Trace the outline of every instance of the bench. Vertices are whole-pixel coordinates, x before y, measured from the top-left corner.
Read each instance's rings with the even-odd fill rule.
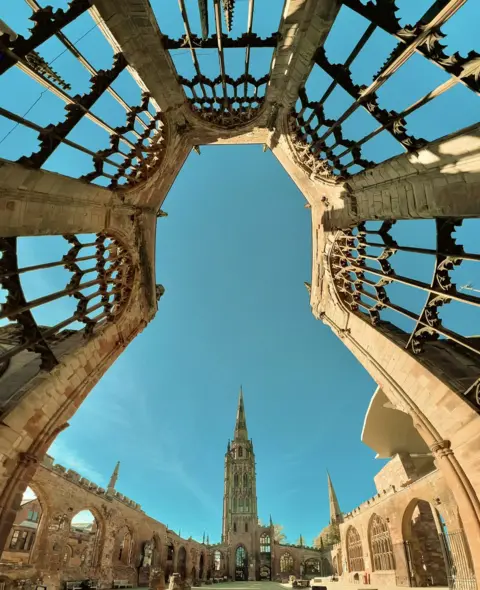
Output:
[[[65,589],[68,590],[82,590],[83,586],[83,580],[78,580],[74,581],[69,581],[65,582]]]
[[[125,579],[126,580],[121,579],[123,580],[114,580],[113,583],[113,588],[133,588],[133,584],[129,582],[129,581]],[[74,590],[76,589],[71,589]]]
[[[98,580],[87,580],[86,584],[88,589],[91,590],[98,590],[99,587]]]

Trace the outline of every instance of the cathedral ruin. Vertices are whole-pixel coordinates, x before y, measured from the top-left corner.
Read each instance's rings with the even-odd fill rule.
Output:
[[[107,552],[92,551],[98,572],[112,572],[114,554],[126,560],[118,526],[108,529],[103,503],[144,522],[146,517],[131,502],[81,483],[78,477],[48,465],[47,450],[106,371],[160,310],[168,289],[154,273],[156,223],[166,223],[163,202],[188,155],[206,145],[259,144],[274,154],[304,196],[312,219],[312,275],[305,281],[313,315],[332,330],[379,385],[364,422],[363,441],[391,461],[375,480],[379,495],[348,515],[335,515],[341,540],[332,554],[332,570],[348,581],[402,586],[439,585],[475,590],[480,573],[480,417],[480,357],[477,289],[455,284],[461,267],[478,277],[479,247],[465,243],[462,227],[480,218],[480,128],[473,103],[438,117],[433,128],[440,128],[457,114],[474,116],[470,123],[438,134],[408,131],[431,117],[430,108],[450,93],[460,92],[467,101],[477,100],[480,89],[480,53],[448,45],[459,15],[475,8],[475,0],[429,0],[425,11],[415,3],[403,14],[394,0],[285,0],[279,21],[265,37],[255,33],[255,0],[248,0],[246,21],[236,36],[235,0],[198,0],[199,31],[192,28],[192,4],[178,0],[184,34],[179,37],[166,32],[167,10],[148,0],[72,0],[57,9],[36,0],[25,0],[15,15],[4,2],[0,8],[0,118],[10,122],[26,140],[0,163],[0,548],[6,552],[25,490],[35,478],[59,478],[91,501]],[[280,569],[270,527],[259,527],[247,429],[241,418],[225,464],[235,492],[225,496],[223,543],[241,543],[245,551],[238,559],[244,580],[273,575]],[[25,77],[58,106],[51,120],[39,120],[15,109],[16,75]],[[397,86],[395,109],[382,92],[416,61],[439,70],[443,81],[411,99],[407,91],[422,80],[411,75]],[[68,27],[85,18],[102,37],[111,63],[89,60],[70,37]],[[58,257],[37,266],[23,266],[18,254],[23,237],[58,236]],[[358,39],[339,64],[325,47],[344,15],[358,20]],[[368,80],[358,81],[355,67],[378,34],[389,40],[384,61]],[[54,268],[64,269],[69,279],[42,296],[26,297],[24,286],[30,276]],[[185,577],[207,579],[207,554],[201,544],[184,545]],[[82,75],[76,78],[45,58],[43,45],[54,39]],[[37,322],[36,311],[67,299],[74,304],[50,326]],[[201,70],[200,51],[218,55],[219,76],[209,77]],[[60,548],[68,536],[53,512],[42,507]],[[119,95],[115,82],[127,75],[138,97],[136,104]],[[228,72],[226,55],[233,49],[243,51],[241,76]],[[114,122],[95,108],[106,96],[122,116]],[[432,238],[429,247],[412,240],[419,223],[427,224]],[[257,77],[255,50],[271,50],[269,66]],[[332,116],[330,99],[339,88],[348,103]],[[124,530],[125,547],[136,547],[156,530],[152,523],[134,543]],[[174,65],[175,50],[192,57],[189,72]],[[417,278],[419,264],[429,268],[430,280]],[[433,560],[422,562],[421,535]],[[327,82],[321,93],[312,81],[317,75]],[[370,150],[381,139],[393,149]],[[237,577],[231,552],[227,575]],[[28,538],[28,530],[20,531],[16,543]],[[76,133],[85,123],[92,133]],[[72,557],[81,569],[81,554]]]

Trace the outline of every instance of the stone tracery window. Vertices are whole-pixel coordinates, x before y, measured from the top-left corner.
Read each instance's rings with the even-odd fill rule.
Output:
[[[271,542],[270,535],[267,533],[263,533],[260,538],[260,552],[263,553],[271,553]]]
[[[480,348],[471,327],[477,323],[480,312],[480,298],[474,289],[460,288],[455,284],[455,280],[463,280],[459,267],[475,276],[480,258],[480,253],[475,246],[469,247],[474,250],[466,253],[461,242],[468,239],[468,234],[461,231],[462,221],[450,217],[425,221],[367,221],[347,230],[338,231],[329,255],[330,269],[338,296],[347,309],[371,324],[396,344],[415,356],[426,368],[445,380],[480,413],[480,377],[478,369],[480,358]],[[465,232],[475,229],[470,226]],[[410,229],[407,242],[406,233]]]
[[[129,251],[116,239],[105,234],[80,236],[73,235],[27,238],[0,238],[0,296],[5,296],[5,302],[0,305],[0,322],[8,320],[10,324],[0,327],[0,365],[5,371],[10,360],[19,353],[39,355],[41,369],[50,370],[59,363],[59,344],[65,337],[82,328],[87,336],[98,326],[116,320],[128,303],[133,284],[135,269]],[[38,248],[38,263],[23,265],[22,249],[28,243],[31,249]],[[64,253],[52,261],[50,253],[58,248]]]
[[[356,528],[352,526],[347,531],[346,545],[349,571],[352,572],[365,571],[363,552],[362,544],[360,536]]]
[[[236,551],[235,563],[237,568],[245,567],[247,560],[247,554],[245,549],[243,546],[239,546]]]
[[[370,541],[372,560],[373,570],[394,570],[395,566],[392,542],[388,526],[384,519],[375,514],[371,517],[370,526]]]
[[[221,553],[218,549],[214,553],[214,568],[216,572],[220,571],[221,567],[222,554]]]
[[[280,558],[280,569],[281,573],[289,573],[293,572],[294,566],[294,562],[293,558],[291,554],[287,552],[285,552]]]

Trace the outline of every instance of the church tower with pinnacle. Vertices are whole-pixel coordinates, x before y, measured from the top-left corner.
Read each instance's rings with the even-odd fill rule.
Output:
[[[252,441],[248,439],[243,393],[242,388],[240,388],[234,434],[233,440],[228,442],[225,458],[224,492],[223,527],[222,533],[224,541],[227,542],[236,536],[253,530],[258,521],[257,508],[255,460]]]
[[[256,484],[255,458],[252,442],[248,436],[242,387],[240,389],[234,435],[233,440],[228,442],[225,458],[222,542],[234,546],[241,544],[248,550],[253,549],[255,542],[255,535],[258,523]],[[248,553],[253,557],[252,552]]]

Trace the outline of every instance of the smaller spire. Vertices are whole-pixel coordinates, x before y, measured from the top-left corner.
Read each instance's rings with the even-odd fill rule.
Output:
[[[244,406],[243,391],[242,386],[240,386],[236,420],[234,436],[234,440],[248,440],[248,433],[246,423],[245,410]]]
[[[115,489],[116,484],[118,479],[119,473],[120,461],[118,461],[113,472],[108,485],[108,489]]]
[[[331,524],[337,524],[343,521],[343,516],[339,506],[338,500],[328,471],[327,469],[327,475],[328,491],[329,499],[330,521]]]
[[[206,543],[208,547],[210,545],[209,536],[207,533]]]
[[[202,544],[205,544],[205,532],[204,530],[203,535]]]
[[[275,526],[273,524],[271,513],[270,516],[269,523],[270,527],[271,527]]]

